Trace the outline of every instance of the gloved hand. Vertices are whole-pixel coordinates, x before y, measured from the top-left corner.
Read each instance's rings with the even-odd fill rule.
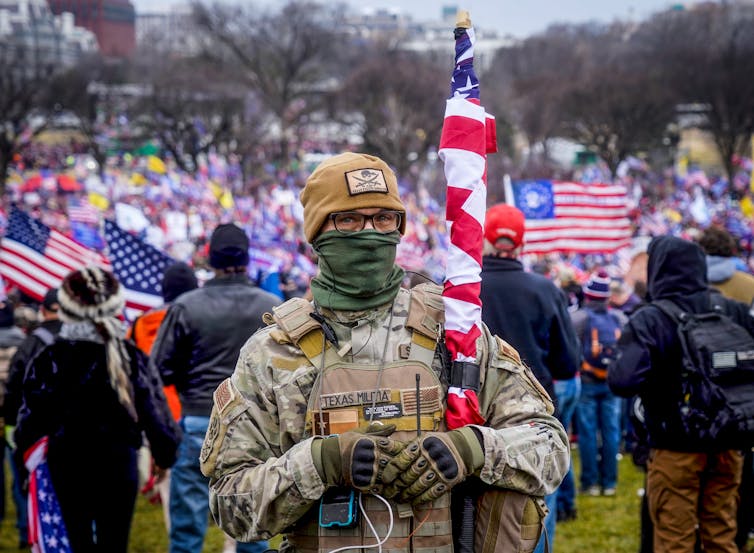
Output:
[[[324,483],[329,486],[350,486],[358,490],[370,493],[382,493],[381,475],[384,469],[393,458],[404,449],[405,444],[388,438],[395,431],[395,425],[385,425],[372,423],[366,430],[349,431],[342,434],[313,441],[312,452],[315,466]]]
[[[484,462],[481,434],[470,426],[447,432],[432,432],[420,435],[407,445],[388,465],[382,474],[382,480],[385,486],[385,497],[394,499],[398,502],[418,504],[432,501],[449,492],[451,488],[482,467]]]

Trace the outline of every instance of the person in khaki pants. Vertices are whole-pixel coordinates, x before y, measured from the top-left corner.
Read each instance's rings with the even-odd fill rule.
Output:
[[[681,396],[683,355],[676,322],[656,305],[651,303],[632,315],[619,340],[617,360],[608,368],[608,384],[613,392],[624,397],[639,395],[644,405],[650,452],[648,464],[647,487],[650,514],[654,527],[654,553],[693,553],[698,539],[705,553],[739,553],[734,540],[736,533],[736,513],[743,460],[741,451],[710,447],[701,443],[699,438],[684,430],[676,397]],[[709,312],[711,303],[704,253],[697,244],[669,236],[654,238],[648,249],[648,296],[652,302],[663,299],[670,300],[687,313]],[[754,336],[754,319],[748,314],[748,305],[720,297],[723,312]]]

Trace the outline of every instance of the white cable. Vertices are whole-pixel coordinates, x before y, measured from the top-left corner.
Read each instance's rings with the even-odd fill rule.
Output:
[[[366,549],[378,547],[378,553],[382,553],[382,547],[390,537],[392,533],[394,524],[394,519],[391,506],[388,501],[378,494],[372,494],[378,499],[384,503],[387,508],[389,515],[389,523],[387,535],[381,540],[372,522],[368,516],[362,502],[362,496],[360,493],[359,498],[359,507],[369,528],[377,540],[375,544],[347,546],[335,549],[328,552],[329,553],[339,553],[345,551]]]

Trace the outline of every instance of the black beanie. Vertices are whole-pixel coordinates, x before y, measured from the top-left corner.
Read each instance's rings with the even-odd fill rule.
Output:
[[[162,282],[162,295],[165,302],[170,303],[183,293],[196,289],[198,286],[198,282],[193,270],[186,263],[178,262],[168,267],[164,272]]]
[[[216,227],[210,239],[209,256],[209,262],[212,267],[218,269],[223,269],[233,267],[244,267],[248,265],[249,261],[249,240],[244,231],[234,224],[223,224]]]
[[[48,311],[53,312],[57,312],[59,307],[58,294],[57,288],[50,288],[46,293],[44,297],[42,302],[42,306]]]

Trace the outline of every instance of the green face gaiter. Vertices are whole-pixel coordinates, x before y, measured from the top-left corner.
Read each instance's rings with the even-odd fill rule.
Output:
[[[343,234],[337,231],[328,231],[316,238],[312,245],[319,258],[319,274],[311,281],[311,288],[314,299],[319,305],[330,309],[356,311],[373,308],[391,302],[397,294],[404,276],[404,270],[395,265],[396,249],[400,239],[399,231],[383,234],[370,229],[350,234]]]

